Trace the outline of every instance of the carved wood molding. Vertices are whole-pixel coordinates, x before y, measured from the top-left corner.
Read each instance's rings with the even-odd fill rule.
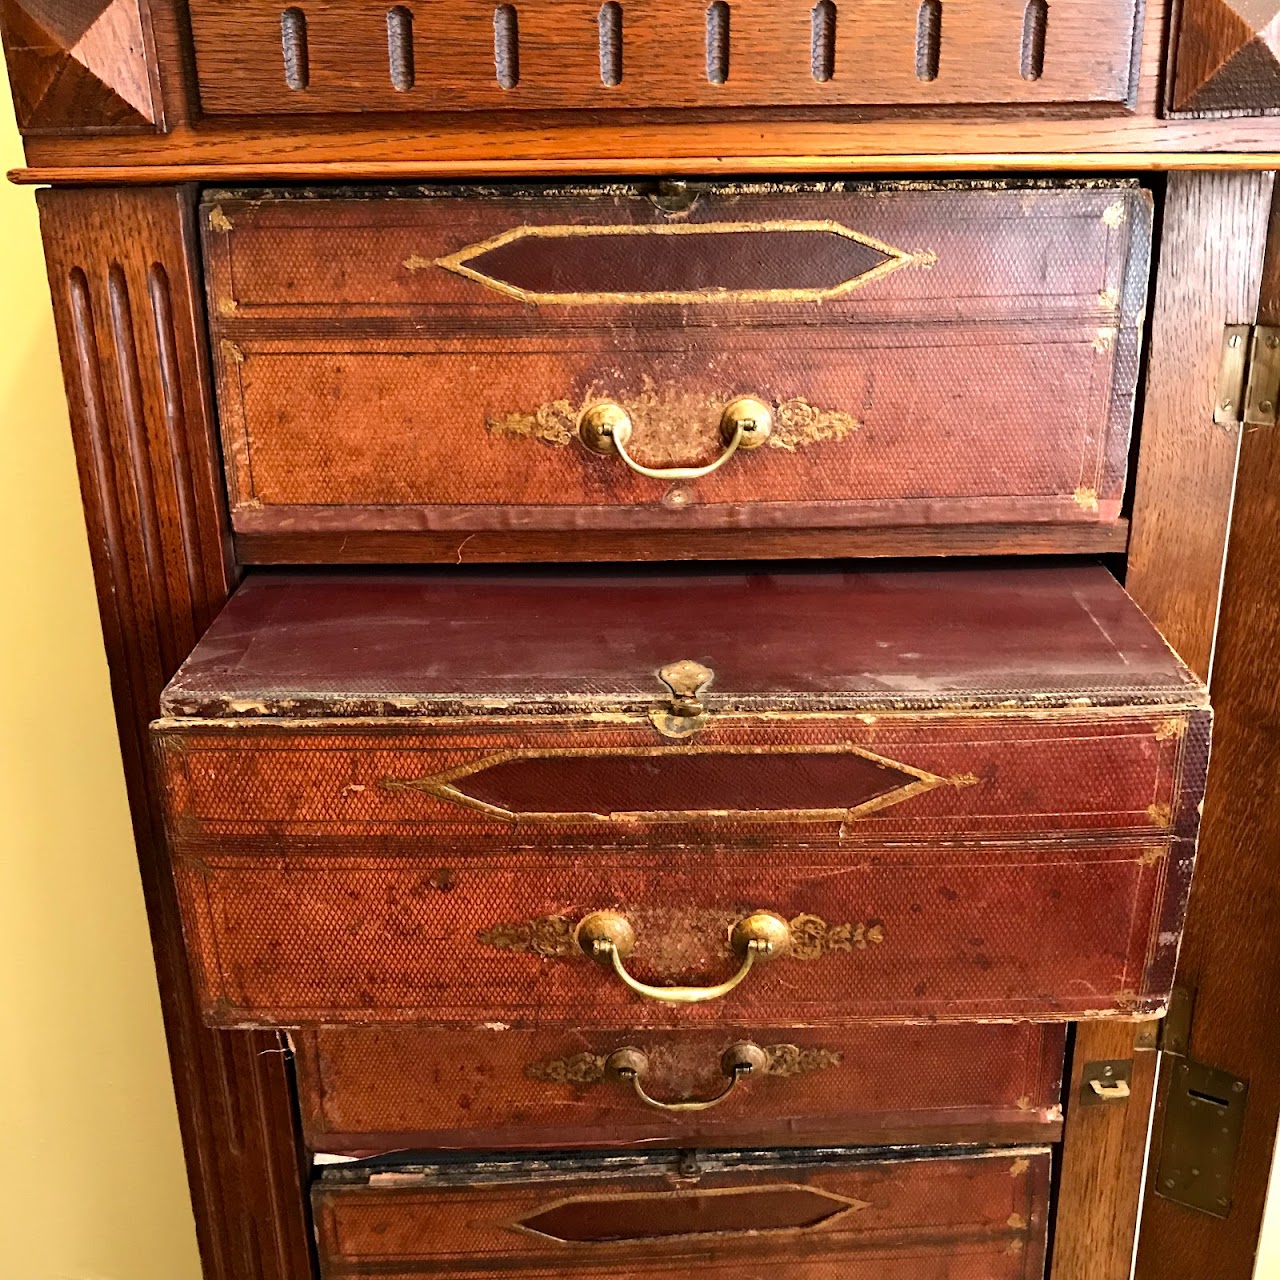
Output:
[[[216,1033],[202,1026],[189,981],[145,738],[162,687],[230,593],[234,575],[218,473],[195,246],[193,192],[175,187],[132,190],[40,192],[42,227],[92,559],[205,1274],[211,1280],[297,1280],[311,1274],[310,1246],[287,1075],[275,1036]]]

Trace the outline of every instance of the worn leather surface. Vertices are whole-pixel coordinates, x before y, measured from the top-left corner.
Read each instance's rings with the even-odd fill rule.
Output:
[[[709,1025],[838,1026],[857,1020],[1068,1018],[1155,1013],[1167,997],[1184,912],[1208,748],[1206,694],[1102,568],[1025,566],[1007,569],[656,573],[265,573],[250,578],[168,689],[155,735],[186,935],[206,1015],[220,1025],[411,1022],[641,1028]],[[599,907],[624,911],[637,931],[632,967],[646,982],[714,984],[738,966],[727,942],[735,921],[756,908],[778,912],[806,944],[756,972],[723,1002],[684,1009],[643,1000],[576,949],[573,924]],[[700,729],[686,740],[664,737],[650,715],[670,707],[657,667],[691,657],[715,670]]]
[[[368,572],[281,571],[252,574],[173,680],[161,698],[164,715],[241,716],[324,714],[396,716],[434,710],[563,712],[625,708],[640,711],[667,695],[657,670],[682,658],[700,661],[716,673],[703,701],[712,709],[875,709],[984,706],[1203,705],[1208,697],[1106,570],[1096,566],[850,568],[843,565],[817,569],[748,570],[702,566],[686,569]]]
[[[1117,520],[1126,472],[1150,251],[1150,195],[1125,182],[1058,185],[984,184],[715,188],[675,215],[630,188],[349,197],[295,199],[268,192],[210,194],[203,215],[218,395],[235,527],[245,533],[377,530],[743,530],[757,529],[1015,523],[1084,524]],[[722,452],[721,411],[740,395],[770,403],[777,420],[770,442],[698,480],[647,479],[578,443],[580,415],[596,401],[616,401],[633,418],[632,454],[647,467],[703,466]]]
[[[604,1161],[568,1160],[528,1165],[499,1161],[461,1171],[408,1165],[379,1177],[378,1168],[328,1172],[313,1193],[320,1258],[329,1273],[356,1276],[420,1274],[423,1264],[469,1279],[495,1271],[525,1277],[597,1277],[604,1249],[623,1272],[665,1279],[697,1274],[727,1277],[766,1273],[787,1280],[1030,1280],[1042,1274],[1049,1198],[1050,1153],[1046,1148],[1013,1148],[925,1158],[873,1156],[869,1153],[824,1152],[806,1159],[790,1153],[700,1157],[701,1170],[679,1172],[670,1155]],[[677,1224],[686,1230],[653,1238]],[[585,1238],[614,1242],[584,1247]]]
[[[311,1150],[343,1154],[410,1149],[615,1148],[638,1143],[662,1147],[984,1141],[1054,1140],[1059,1127],[1065,1026],[1023,1023],[802,1029],[763,1035],[749,1024],[692,1032],[564,1030],[447,1031],[406,1027],[323,1029],[292,1034],[304,1134]],[[704,1112],[661,1112],[640,1103],[629,1085],[601,1078],[601,1063],[623,1045],[640,1047],[649,1062],[644,1085],[661,1101],[710,1098],[725,1087],[721,1055],[739,1041],[754,1041],[778,1053],[779,1067],[744,1081],[727,1100]]]

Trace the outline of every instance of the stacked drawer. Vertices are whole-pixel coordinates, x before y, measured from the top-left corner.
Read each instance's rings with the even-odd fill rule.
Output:
[[[423,189],[351,193],[212,192],[203,206],[210,311],[233,526],[245,560],[475,558],[633,558],[830,554],[836,539],[860,528],[950,531],[952,551],[976,528],[1005,530],[1004,548],[1124,550],[1119,525],[1138,372],[1151,240],[1151,196],[1136,185],[1114,182],[749,186],[647,192],[629,187],[555,191]],[[804,547],[794,535],[820,530],[827,540]]]
[[[606,1264],[659,1275],[766,1265],[784,1275],[857,1275],[1036,1276],[1042,1263],[1066,1019],[1154,1015],[1168,996],[1191,864],[1209,732],[1204,692],[1100,567],[863,572],[297,573],[251,577],[168,688],[155,734],[181,905],[201,999],[214,1025],[295,1027],[305,1134],[314,1151],[357,1156],[425,1149],[324,1174],[314,1191],[323,1266],[328,1275],[400,1274],[442,1265],[458,1274],[580,1275]],[[633,1153],[520,1160],[487,1152],[592,1147]],[[686,1148],[728,1148],[714,1158],[669,1155]]]
[[[1192,864],[1210,729],[1206,695],[1103,568],[1068,562],[949,569],[821,570],[267,570],[250,576],[167,689],[154,733],[178,893],[197,989],[211,1025],[291,1032],[323,1276],[624,1274],[1033,1280],[1044,1265],[1068,1023],[1082,1019],[1156,1017],[1168,999]],[[1123,548],[1125,483],[1150,248],[1150,198],[1134,184],[1106,183],[210,193],[202,209],[218,397],[233,526],[242,560],[822,556],[849,529],[927,530],[953,551],[982,527],[1015,549]]]

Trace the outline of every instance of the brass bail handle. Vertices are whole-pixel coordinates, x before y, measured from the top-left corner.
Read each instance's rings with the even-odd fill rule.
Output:
[[[628,972],[623,962],[635,947],[635,934],[630,922],[621,913],[604,910],[590,913],[577,926],[576,939],[580,948],[599,963],[609,965],[628,988],[646,998],[668,1003],[687,1004],[700,1003],[722,998],[739,985],[757,963],[783,953],[790,947],[790,924],[773,913],[761,911],[752,913],[737,922],[730,934],[731,949],[742,958],[740,967],[732,977],[717,985],[705,987],[653,986],[639,981]]]
[[[761,1047],[751,1042],[740,1042],[730,1047],[721,1057],[721,1069],[728,1082],[718,1093],[709,1098],[666,1102],[655,1098],[647,1092],[642,1081],[649,1067],[647,1056],[640,1050],[630,1046],[617,1050],[609,1056],[605,1063],[606,1074],[614,1079],[631,1084],[636,1095],[645,1105],[664,1111],[679,1112],[695,1112],[707,1110],[720,1104],[732,1094],[739,1082],[754,1071],[761,1071],[767,1066],[767,1056]]]
[[[766,403],[751,397],[739,397],[724,408],[720,424],[721,437],[726,447],[716,461],[700,467],[649,468],[639,463],[629,454],[626,447],[632,436],[633,424],[630,415],[618,404],[608,401],[597,403],[584,412],[579,423],[579,437],[586,448],[601,454],[615,453],[635,472],[648,478],[671,480],[693,480],[709,475],[729,461],[739,449],[751,450],[764,444],[773,429],[773,412]]]

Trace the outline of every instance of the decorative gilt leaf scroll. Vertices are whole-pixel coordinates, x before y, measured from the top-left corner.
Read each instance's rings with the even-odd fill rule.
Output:
[[[717,394],[700,395],[671,388],[656,389],[647,387],[637,394],[614,396],[633,418],[642,456],[647,438],[653,435],[664,441],[670,436],[688,434],[690,423],[712,424],[718,429],[720,411],[736,394],[728,388]],[[486,426],[494,435],[535,439],[548,446],[565,447],[578,440],[578,425],[586,409],[608,397],[602,389],[593,387],[576,404],[564,398],[543,403],[532,410],[519,410],[490,417]],[[774,428],[765,442],[767,446],[789,452],[831,440],[840,441],[860,427],[858,419],[846,411],[813,405],[803,397],[792,397],[774,403]]]
[[[574,920],[562,915],[549,915],[526,920],[500,923],[478,933],[479,943],[500,949],[531,954],[553,959],[582,958],[583,954],[576,941]],[[778,958],[803,961],[814,960],[828,954],[861,950],[881,944],[885,936],[883,924],[876,922],[851,922],[830,924],[813,914],[801,914],[790,921],[791,946]]]
[[[529,1079],[548,1084],[579,1086],[598,1084],[605,1079],[608,1055],[581,1052],[565,1058],[528,1064],[524,1073]],[[782,1077],[791,1077],[836,1067],[843,1061],[841,1052],[821,1047],[806,1047],[788,1043],[761,1046],[767,1060],[761,1074]]]
[[[808,303],[840,298],[904,266],[931,263],[935,255],[907,252],[832,220],[777,220],[750,222],[519,226],[435,260],[434,264],[522,302],[543,305],[734,303]],[[414,257],[405,265],[422,266],[422,260]]]
[[[416,791],[511,822],[570,823],[646,820],[656,822],[736,819],[755,822],[852,820],[946,784],[963,786],[969,778],[948,779],[851,745],[826,746],[743,747],[559,748],[497,752],[449,770],[417,779],[384,778],[385,789]]]

